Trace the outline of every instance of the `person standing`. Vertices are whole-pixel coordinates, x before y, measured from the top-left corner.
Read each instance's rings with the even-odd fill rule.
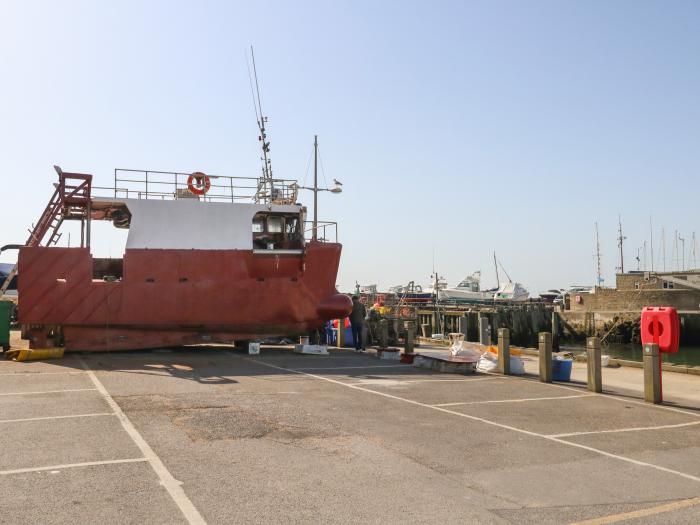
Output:
[[[363,331],[366,314],[365,306],[360,301],[359,296],[355,295],[352,298],[352,303],[353,307],[350,316],[351,330],[356,352],[360,352],[365,350],[365,347],[363,335]]]

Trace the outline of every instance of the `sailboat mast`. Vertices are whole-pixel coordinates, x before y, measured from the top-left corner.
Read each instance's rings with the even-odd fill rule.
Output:
[[[600,246],[599,237],[598,224],[596,221],[595,226],[596,252],[597,270],[597,281],[596,279],[597,286],[600,286],[602,281],[601,270],[601,259]]]
[[[619,227],[618,232],[618,243],[620,259],[620,273],[624,275],[624,264],[623,245],[623,241],[627,238],[623,236],[620,215],[618,215],[618,223]]]
[[[494,263],[497,281],[497,287],[500,288],[500,281],[496,256],[495,250],[493,253]]]

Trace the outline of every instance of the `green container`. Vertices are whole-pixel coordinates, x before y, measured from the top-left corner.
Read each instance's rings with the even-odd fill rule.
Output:
[[[10,301],[4,301],[0,300],[0,346],[7,352],[10,348],[10,322],[11,314],[15,304]]]

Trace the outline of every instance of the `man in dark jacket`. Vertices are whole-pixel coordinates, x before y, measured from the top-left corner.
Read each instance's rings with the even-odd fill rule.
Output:
[[[353,308],[350,315],[350,319],[352,335],[355,346],[356,352],[360,352],[365,350],[365,347],[363,335],[363,330],[366,313],[365,306],[359,301],[359,296],[356,295],[352,297]]]

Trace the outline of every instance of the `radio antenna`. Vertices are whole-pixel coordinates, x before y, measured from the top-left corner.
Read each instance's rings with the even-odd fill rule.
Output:
[[[249,78],[257,123],[259,130],[259,139],[262,149],[262,180],[259,186],[257,198],[266,198],[267,195],[268,183],[271,191],[272,179],[272,173],[271,160],[269,157],[270,143],[267,139],[266,130],[267,117],[263,115],[261,104],[260,92],[253,47],[252,44],[250,48],[252,67],[252,75],[250,66],[246,56],[246,62],[248,69]]]

